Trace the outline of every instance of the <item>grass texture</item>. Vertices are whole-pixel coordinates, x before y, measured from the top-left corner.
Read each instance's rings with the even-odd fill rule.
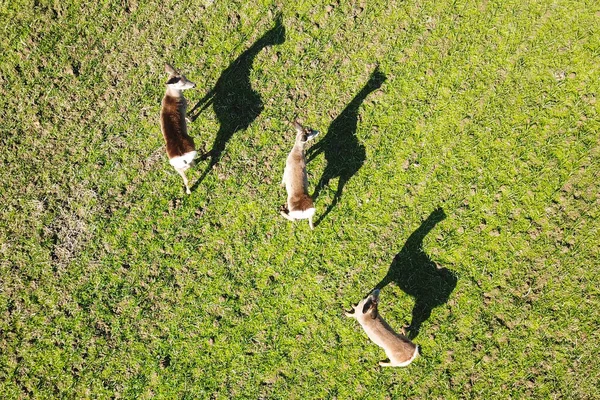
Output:
[[[249,398],[316,399],[595,398],[600,386],[599,342],[600,180],[600,7],[596,1],[544,0],[318,2],[160,1],[16,1],[0,2],[0,164],[0,391],[3,399],[106,398],[141,399]],[[168,165],[158,120],[165,81],[164,62],[170,62],[198,87],[185,93],[195,118],[188,128],[200,151],[216,150],[220,157],[201,161],[187,174],[195,189],[187,197],[179,175]],[[311,232],[306,221],[288,222],[277,213],[286,193],[278,184],[296,133],[288,122],[296,117],[321,133],[308,149],[310,193],[315,193],[317,227]],[[377,363],[386,356],[344,312],[375,287],[382,287],[380,312],[396,330],[406,325],[423,354],[407,368],[381,369]]]

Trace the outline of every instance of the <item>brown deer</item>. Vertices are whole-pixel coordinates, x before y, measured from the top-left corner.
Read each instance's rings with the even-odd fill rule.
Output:
[[[187,103],[183,95],[183,90],[194,88],[195,84],[188,80],[171,66],[167,63],[164,70],[169,74],[169,78],[166,83],[167,88],[163,98],[160,119],[162,132],[166,143],[166,148],[170,163],[183,179],[187,194],[191,193],[185,171],[193,165],[195,157],[197,153],[193,139],[187,133],[187,128],[186,115]]]
[[[295,143],[287,158],[281,185],[285,185],[287,193],[287,201],[280,211],[282,216],[291,221],[298,219],[308,219],[310,228],[314,229],[312,220],[315,210],[312,198],[308,194],[308,178],[306,170],[306,162],[304,152],[304,147],[307,142],[318,135],[318,131],[313,130],[302,126],[298,121],[294,121],[293,124],[297,132]]]
[[[405,336],[394,331],[378,313],[379,290],[377,289],[355,306],[352,312],[346,312],[345,316],[356,318],[370,339],[379,346],[383,348],[389,360],[388,362],[379,361],[379,365],[383,366],[400,367],[408,365],[419,355],[418,346],[413,343]]]

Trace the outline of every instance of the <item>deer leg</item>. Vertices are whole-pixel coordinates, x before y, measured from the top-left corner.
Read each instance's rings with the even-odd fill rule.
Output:
[[[189,187],[189,183],[184,170],[177,169],[177,171],[182,178],[184,182],[184,184],[186,188],[186,192],[187,194],[191,194],[190,188]]]

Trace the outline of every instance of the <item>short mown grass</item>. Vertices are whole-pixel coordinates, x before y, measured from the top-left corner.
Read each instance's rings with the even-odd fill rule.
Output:
[[[594,1],[466,1],[234,2],[205,0],[186,2],[87,2],[13,1],[1,3],[0,116],[0,392],[3,398],[299,398],[595,398],[600,385],[599,348],[600,174],[600,7]],[[226,136],[224,149],[214,169],[204,160],[188,176],[196,185],[190,197],[167,161],[158,119],[165,81],[164,62],[172,63],[198,87],[185,93],[191,108],[216,86],[215,95],[189,127],[199,149],[207,150]],[[378,362],[386,357],[343,312],[386,278],[379,311],[396,330],[420,318],[418,331],[411,332],[423,355],[405,369],[380,369]],[[295,135],[289,121],[296,116],[320,132],[308,167],[311,193],[320,185],[316,201],[318,225],[312,233],[305,221],[290,223],[277,214],[286,194],[279,181]],[[377,84],[368,85],[376,70],[383,75]]]

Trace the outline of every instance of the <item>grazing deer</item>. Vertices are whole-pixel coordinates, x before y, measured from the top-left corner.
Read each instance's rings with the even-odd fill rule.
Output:
[[[169,74],[169,78],[166,84],[167,88],[162,101],[161,117],[160,118],[162,131],[166,144],[166,148],[170,163],[180,175],[183,179],[186,189],[187,194],[191,193],[185,171],[192,166],[196,155],[195,145],[193,139],[187,134],[186,113],[187,103],[183,95],[183,90],[187,89],[194,88],[195,84],[187,79],[167,63],[164,70]]]
[[[383,348],[390,362],[379,361],[379,365],[383,366],[400,367],[409,365],[418,355],[418,346],[413,343],[405,336],[395,332],[378,313],[379,289],[376,289],[356,306],[351,313],[346,311],[345,316],[356,318],[365,331],[369,338],[379,346]]]
[[[305,143],[317,136],[319,132],[302,126],[295,120],[293,124],[297,132],[295,143],[287,158],[281,185],[285,185],[287,193],[287,201],[280,211],[282,216],[291,221],[298,219],[308,219],[310,228],[314,229],[312,220],[315,210],[312,198],[308,194],[308,179],[306,169],[306,162],[304,152]]]

